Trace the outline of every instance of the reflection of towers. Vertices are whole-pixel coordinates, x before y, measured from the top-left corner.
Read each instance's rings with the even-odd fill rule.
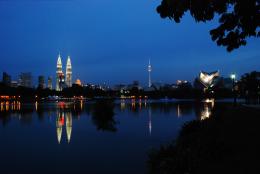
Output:
[[[214,108],[214,103],[215,103],[214,99],[207,99],[204,104],[203,110],[201,112],[200,116],[200,120],[204,120],[210,117],[212,113],[212,109]]]
[[[151,87],[152,85],[151,79],[151,75],[152,67],[150,63],[150,58],[149,61],[148,70],[149,76],[148,87]]]
[[[61,91],[62,89],[62,84],[64,81],[64,75],[62,71],[62,63],[60,53],[58,56],[57,64],[56,79],[56,89],[57,91]]]
[[[57,130],[56,129],[57,133],[57,139],[59,144],[60,144],[62,135],[62,127],[64,124],[64,116],[60,111],[57,116],[56,122],[56,126]]]
[[[66,126],[67,140],[69,144],[70,142],[72,130],[72,113],[71,112],[67,112],[66,117]]]
[[[69,87],[73,86],[72,85],[72,68],[70,56],[68,56],[66,67],[66,85]]]
[[[64,113],[64,112],[59,111],[57,117],[56,121],[57,135],[57,139],[59,144],[61,143],[62,135],[62,130],[65,123],[66,125],[66,131],[67,139],[68,143],[70,143],[72,131],[72,113],[69,111]],[[65,119],[64,117],[65,114]]]
[[[152,115],[151,106],[150,106],[148,111],[149,117],[149,124],[148,122],[149,130],[149,135],[151,135],[152,131]]]

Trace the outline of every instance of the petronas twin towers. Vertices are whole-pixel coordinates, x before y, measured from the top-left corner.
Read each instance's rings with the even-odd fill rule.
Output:
[[[64,74],[62,70],[62,60],[60,55],[59,53],[57,63],[56,80],[56,90],[58,91],[62,91],[63,88],[67,87],[71,87],[72,85],[72,68],[70,56],[69,55],[67,59],[66,70],[66,77]]]

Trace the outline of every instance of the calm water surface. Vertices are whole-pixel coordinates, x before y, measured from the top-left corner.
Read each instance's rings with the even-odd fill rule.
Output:
[[[148,151],[153,148],[157,148],[162,144],[172,141],[178,135],[178,131],[185,122],[196,119],[203,119],[210,116],[214,103],[175,102],[174,102],[123,101],[116,101],[112,108],[109,112],[110,107],[97,107],[98,104],[85,102],[71,103],[47,103],[43,104],[37,103],[32,104],[10,103],[1,103],[0,120],[0,173],[6,174],[11,173],[27,174],[32,173],[64,173],[102,174],[106,173],[117,174],[137,174],[146,173],[146,163]]]

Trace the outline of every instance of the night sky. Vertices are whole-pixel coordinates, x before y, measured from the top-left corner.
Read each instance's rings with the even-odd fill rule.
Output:
[[[111,85],[119,83],[130,83],[134,80],[138,80],[144,85],[148,83],[147,66],[150,57],[153,69],[152,76],[153,82],[173,83],[178,79],[188,80],[192,81],[198,74],[200,70],[209,71],[220,70],[221,75],[228,76],[231,72],[235,72],[239,75],[254,70],[260,71],[260,40],[251,38],[246,46],[229,53],[222,47],[218,47],[211,39],[209,31],[218,25],[217,20],[207,23],[195,23],[188,13],[179,25],[167,19],[161,19],[155,8],[160,4],[160,0],[55,0],[45,0],[41,1],[31,0],[0,0],[0,47],[1,55],[0,72],[7,71],[15,81],[20,72],[31,72],[36,80],[37,75],[55,76],[57,57],[60,51],[63,61],[64,70],[67,56],[71,56],[73,72],[73,81],[78,78],[84,83],[106,83]]]

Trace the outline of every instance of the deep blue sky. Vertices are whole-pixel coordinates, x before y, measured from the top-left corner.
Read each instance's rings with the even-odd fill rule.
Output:
[[[101,83],[105,82],[109,84],[124,83],[130,83],[134,80],[138,80],[143,84],[147,84],[147,64],[150,57],[153,68],[152,76],[153,81],[160,82],[172,83],[179,79],[193,80],[200,70],[209,71],[219,70],[224,77],[234,71],[239,75],[254,70],[260,71],[260,39],[250,39],[247,46],[228,54],[224,47],[219,47],[210,39],[209,30],[217,26],[216,22],[196,24],[188,13],[179,25],[167,19],[161,19],[155,8],[160,4],[161,0],[44,0],[40,1],[32,0],[8,0],[0,2],[0,72],[7,70],[15,80],[20,72],[32,72],[35,78],[39,75],[51,76],[55,77],[57,54],[61,52],[64,68],[66,61],[66,56],[71,55],[73,70],[73,79],[79,78],[83,83]]]

